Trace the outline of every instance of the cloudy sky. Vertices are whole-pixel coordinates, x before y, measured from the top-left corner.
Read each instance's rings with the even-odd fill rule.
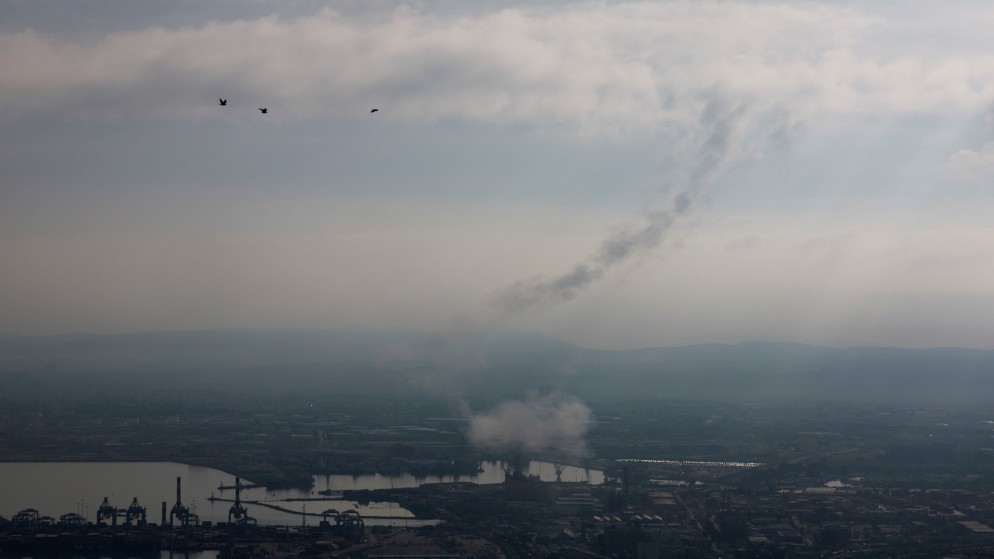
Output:
[[[994,8],[983,2],[535,2],[215,0],[178,2],[5,0],[0,21],[0,334],[32,334],[238,327],[519,328],[540,331],[583,345],[611,348],[752,340],[789,340],[833,344],[994,347],[994,121]]]

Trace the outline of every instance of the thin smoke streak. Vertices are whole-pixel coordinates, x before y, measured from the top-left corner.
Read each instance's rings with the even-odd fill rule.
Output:
[[[536,279],[519,281],[498,293],[495,302],[497,307],[505,311],[519,312],[543,303],[561,303],[574,299],[579,292],[600,280],[612,269],[660,246],[665,240],[667,235],[680,218],[693,209],[702,192],[734,157],[737,136],[747,113],[745,104],[727,112],[719,101],[710,101],[701,117],[700,124],[707,134],[699,148],[683,189],[675,194],[665,208],[648,212],[645,223],[639,228],[620,232],[605,240],[598,251],[585,262],[577,264],[569,271],[551,280]]]

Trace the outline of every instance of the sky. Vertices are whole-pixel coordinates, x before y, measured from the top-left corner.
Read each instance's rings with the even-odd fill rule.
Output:
[[[214,0],[177,2],[4,0],[0,19],[0,335],[262,327],[419,329],[429,331],[502,328],[537,331],[590,347],[619,348],[765,340],[847,345],[994,347],[994,64],[994,8],[983,2],[769,2],[751,1],[595,2]]]

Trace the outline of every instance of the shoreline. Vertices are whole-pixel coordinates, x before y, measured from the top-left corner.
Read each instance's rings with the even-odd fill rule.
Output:
[[[399,469],[386,469],[377,471],[353,470],[345,471],[335,470],[328,472],[297,473],[308,478],[278,480],[261,478],[257,472],[241,470],[227,460],[215,460],[139,457],[74,457],[26,456],[22,454],[16,457],[0,456],[0,463],[170,463],[188,466],[208,468],[222,472],[234,478],[240,478],[243,486],[252,485],[269,489],[307,489],[315,487],[315,478],[330,476],[379,476],[388,477],[410,475],[416,479],[454,477],[470,477],[484,472],[482,466],[471,472],[455,472],[449,469],[435,471],[423,470],[414,471]],[[603,464],[582,465],[563,461],[562,465],[589,471],[606,472]],[[507,462],[505,460],[486,457],[480,460],[479,464]],[[550,460],[537,458],[529,462],[556,463]],[[232,486],[218,491],[234,490]]]

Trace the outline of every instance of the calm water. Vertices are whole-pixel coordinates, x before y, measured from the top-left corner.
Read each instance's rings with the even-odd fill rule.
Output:
[[[434,476],[418,477],[408,474],[390,476],[378,475],[365,475],[353,476],[345,475],[315,476],[314,491],[326,489],[341,490],[408,488],[417,487],[424,484],[460,482],[470,482],[480,484],[496,484],[504,481],[504,463],[496,461],[481,463],[482,471],[478,474],[462,476]],[[587,470],[578,467],[564,466],[560,479],[564,482],[586,482],[597,486],[605,481],[603,472],[596,470]],[[525,473],[538,476],[544,481],[556,481],[555,464],[547,462],[532,461],[526,466]]]
[[[35,508],[43,515],[55,517],[71,512],[83,514],[90,521],[95,521],[96,511],[105,496],[114,507],[126,508],[135,497],[147,510],[149,522],[161,522],[161,502],[167,502],[167,514],[176,499],[176,477],[182,477],[182,501],[204,520],[216,522],[226,521],[231,503],[208,501],[211,495],[233,499],[234,491],[219,491],[218,486],[234,484],[234,476],[220,470],[171,462],[20,462],[0,464],[0,515],[8,519],[22,509]],[[354,509],[364,516],[390,516],[397,520],[369,520],[366,524],[414,524],[411,513],[395,503],[371,503],[365,506],[343,500],[289,501],[285,499],[323,499],[316,492],[323,489],[340,490],[407,488],[429,483],[460,481],[485,484],[503,482],[503,463],[485,462],[481,473],[471,476],[416,477],[409,475],[316,476],[314,489],[268,491],[264,489],[242,490],[242,499],[262,501],[295,511],[313,513],[333,508],[339,510]],[[262,506],[248,504],[248,512],[262,524],[285,524],[298,525],[306,521],[302,515],[277,511]],[[565,467],[561,480],[601,484],[604,478],[601,471]],[[530,462],[526,472],[551,482],[556,479],[555,468],[552,463]],[[307,524],[315,524],[319,518],[306,517]]]

